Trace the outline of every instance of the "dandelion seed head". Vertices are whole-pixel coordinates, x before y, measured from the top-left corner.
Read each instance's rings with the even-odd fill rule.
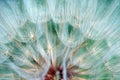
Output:
[[[120,51],[119,53],[120,47],[120,16],[119,18],[120,12],[120,1],[118,0],[60,0],[7,0],[1,1],[0,2],[0,79],[7,79],[15,80],[19,79],[28,80],[92,80],[110,80],[114,79],[115,80],[119,80],[120,78],[119,73],[120,75]]]

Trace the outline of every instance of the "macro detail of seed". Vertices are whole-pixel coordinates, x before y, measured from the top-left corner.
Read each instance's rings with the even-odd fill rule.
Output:
[[[0,80],[120,80],[120,0],[0,0]]]
[[[64,80],[63,77],[64,73],[63,75],[63,68],[64,67],[60,66],[51,65],[46,75],[45,76],[45,80]],[[67,70],[67,80],[71,80],[69,79],[75,75],[78,75],[73,71],[75,70],[75,66],[71,66],[73,67],[68,67]]]
[[[45,80],[57,80],[55,79],[62,80],[63,78],[63,69],[61,67],[51,66],[48,71],[45,77]]]

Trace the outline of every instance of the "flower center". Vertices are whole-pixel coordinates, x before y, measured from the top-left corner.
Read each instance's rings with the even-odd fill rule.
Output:
[[[63,68],[61,67],[51,66],[48,71],[45,77],[45,80],[63,80]]]

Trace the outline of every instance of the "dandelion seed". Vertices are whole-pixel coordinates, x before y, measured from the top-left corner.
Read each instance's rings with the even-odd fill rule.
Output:
[[[120,64],[120,0],[0,0],[0,80],[120,80],[120,68],[119,70]]]

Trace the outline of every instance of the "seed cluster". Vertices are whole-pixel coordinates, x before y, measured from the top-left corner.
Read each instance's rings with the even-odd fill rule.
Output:
[[[56,80],[57,77],[59,80],[63,80],[63,68],[62,67],[52,66],[51,66],[48,71],[45,77],[45,80]]]

